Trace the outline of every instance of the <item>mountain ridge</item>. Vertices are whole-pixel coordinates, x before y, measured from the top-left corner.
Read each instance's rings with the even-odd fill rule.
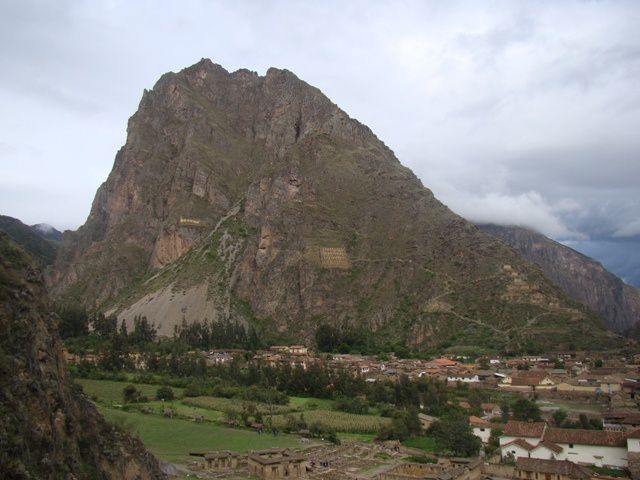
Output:
[[[14,241],[20,245],[37,260],[41,265],[45,266],[54,263],[58,243],[45,236],[33,226],[29,226],[20,221],[19,219],[4,215],[0,215],[0,230],[5,231]]]
[[[505,241],[517,250],[526,258],[540,266],[550,279],[572,298],[586,305],[604,318],[613,330],[624,333],[637,326],[640,321],[640,291],[608,271],[601,263],[571,248],[530,229],[514,226],[504,226],[485,224],[479,225],[480,229]]]
[[[447,209],[420,181],[369,128],[348,116],[319,91],[285,70],[269,69],[263,77],[244,69],[231,73],[205,59],[177,73],[164,74],[152,89],[144,93],[138,110],[129,120],[127,141],[117,154],[111,174],[97,192],[87,222],[76,232],[66,232],[50,281],[56,295],[113,313],[130,322],[134,314],[157,315],[161,333],[169,334],[176,323],[206,319],[251,322],[278,336],[309,340],[320,323],[359,328],[379,341],[395,342],[419,350],[462,344],[501,349],[533,349],[552,338],[559,345],[589,342],[594,330],[603,334],[602,349],[620,341],[604,331],[602,323],[585,308],[567,299],[535,266],[521,260],[519,254]]]

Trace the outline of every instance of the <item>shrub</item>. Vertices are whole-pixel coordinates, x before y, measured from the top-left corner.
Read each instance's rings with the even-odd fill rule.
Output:
[[[142,393],[134,385],[130,384],[123,388],[123,399],[124,403],[136,403],[142,401]]]
[[[169,401],[174,400],[175,396],[173,391],[170,387],[166,386],[163,386],[158,389],[156,394],[156,398],[160,400],[164,400]]]

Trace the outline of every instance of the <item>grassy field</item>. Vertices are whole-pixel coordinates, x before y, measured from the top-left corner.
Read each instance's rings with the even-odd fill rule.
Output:
[[[578,414],[582,413],[589,414],[601,414],[603,410],[603,406],[598,404],[578,401],[555,399],[552,400],[548,399],[541,399],[536,401],[536,402],[542,411],[554,411],[561,408],[570,412]]]
[[[105,380],[79,379],[75,379],[75,382],[82,385],[84,392],[92,398],[96,398],[100,402],[108,404],[119,404],[123,403],[123,389],[132,382],[124,382]],[[154,399],[157,391],[160,385],[135,384],[136,388],[150,399]],[[183,393],[183,389],[171,387],[175,396],[180,397]]]
[[[323,399],[311,397],[300,397],[290,396],[290,405],[296,409],[303,410],[316,410],[314,409],[333,410],[334,401],[329,399]]]
[[[376,435],[374,434],[350,433],[342,432],[337,434],[340,441],[344,443],[355,442],[371,442],[375,439]]]
[[[364,435],[369,439],[379,431],[382,426],[390,424],[390,419],[372,415],[359,415],[331,410],[334,404],[333,400],[301,397],[290,397],[290,403],[286,405],[273,405],[274,425],[279,428],[286,427],[288,414],[298,417],[302,412],[308,425],[319,423],[336,431],[356,435]],[[151,401],[143,403],[127,405],[125,408],[133,414],[144,408],[149,409],[158,417],[167,408],[173,408],[177,416],[191,419],[197,416],[202,416],[209,422],[221,423],[224,419],[224,412],[229,411],[240,413],[247,404],[251,403],[264,415],[269,412],[269,405],[255,402],[246,402],[241,400],[207,396],[182,398],[183,389],[173,388],[176,400],[169,402]],[[77,381],[88,395],[104,406],[118,405],[123,403],[122,391],[130,383],[117,381],[101,380],[79,379]],[[160,385],[134,384],[143,394],[153,400]],[[155,415],[145,415],[144,418]]]
[[[144,408],[151,409],[154,414],[162,415],[165,409],[171,409],[175,411],[174,415],[191,419],[201,415],[206,421],[216,422],[220,422],[224,420],[224,414],[218,411],[192,406],[184,403],[180,400],[168,402],[157,401],[154,401],[126,406],[128,410],[133,410],[140,411]]]
[[[242,412],[244,405],[252,404],[263,414],[269,412],[269,405],[264,403],[244,401],[237,399],[230,399],[219,397],[211,397],[203,396],[201,397],[194,397],[181,400],[186,405],[193,406],[222,412],[227,411],[232,411],[238,413]],[[272,405],[272,412],[275,414],[285,413],[293,410],[292,406],[282,405]]]
[[[281,434],[277,436],[266,434],[258,434],[251,431],[226,428],[209,423],[196,423],[192,421],[173,418],[169,419],[154,415],[147,415],[136,412],[128,412],[102,406],[98,408],[106,419],[131,431],[138,434],[146,447],[161,459],[174,462],[183,463],[194,459],[189,457],[189,452],[206,452],[214,450],[226,449],[241,452],[253,449],[259,449],[279,447],[300,447],[301,443],[297,437]]]
[[[327,410],[310,410],[303,412],[305,421],[309,425],[316,423],[324,425],[338,432],[373,434],[377,433],[382,427],[391,423],[391,419],[369,415],[361,415],[335,411]],[[273,417],[275,427],[281,428],[286,425],[286,415],[277,415]],[[293,416],[298,417],[300,413],[294,413]]]
[[[422,450],[426,452],[433,452],[436,448],[436,444],[434,439],[429,437],[420,436],[406,439],[401,442],[404,446],[418,449]]]

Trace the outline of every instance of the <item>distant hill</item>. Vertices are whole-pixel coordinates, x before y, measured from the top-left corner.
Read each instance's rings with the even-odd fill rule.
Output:
[[[14,241],[20,245],[38,261],[42,265],[50,265],[54,261],[57,249],[57,243],[52,240],[45,237],[42,228],[35,228],[43,224],[31,227],[23,223],[18,219],[8,216],[0,215],[0,229],[8,234]],[[56,236],[50,231],[45,234]],[[61,233],[51,227],[54,232]]]
[[[630,329],[640,332],[640,291],[624,282],[606,269],[598,262],[570,248],[529,229],[514,226],[480,225],[481,230],[503,240],[514,248],[526,258],[541,267],[548,277],[570,297],[584,304],[603,317],[612,330],[622,333],[628,333]]]
[[[41,223],[30,226],[34,232],[40,236],[45,239],[54,241],[59,243],[62,239],[62,232],[50,225],[45,223]]]

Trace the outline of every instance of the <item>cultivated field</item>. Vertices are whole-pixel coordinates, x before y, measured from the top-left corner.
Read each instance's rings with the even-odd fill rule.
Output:
[[[242,452],[253,449],[260,449],[278,447],[287,447],[292,448],[301,446],[300,440],[294,436],[282,434],[275,436],[268,434],[259,434],[251,431],[221,427],[211,423],[196,423],[192,421],[174,418],[170,419],[155,415],[147,415],[137,412],[128,412],[106,407],[100,407],[101,412],[107,420],[122,426],[133,433],[138,434],[147,448],[160,458],[166,461],[185,463],[194,459],[189,457],[189,452],[205,452],[224,449]]]
[[[370,415],[361,415],[329,410],[310,410],[303,413],[307,425],[318,423],[328,427],[338,432],[363,433],[377,433],[381,427],[391,424],[391,419]],[[287,415],[277,415],[273,417],[274,425],[279,428],[284,427],[287,423]],[[292,414],[295,418],[299,418],[299,413]]]
[[[96,398],[99,401],[108,405],[113,404],[123,404],[123,389],[133,382],[125,382],[106,380],[80,379],[74,379],[75,382],[82,385],[84,392],[92,398]],[[156,392],[162,385],[137,384],[136,382],[135,387],[151,400],[155,399]],[[181,397],[184,389],[171,387],[176,397]]]

